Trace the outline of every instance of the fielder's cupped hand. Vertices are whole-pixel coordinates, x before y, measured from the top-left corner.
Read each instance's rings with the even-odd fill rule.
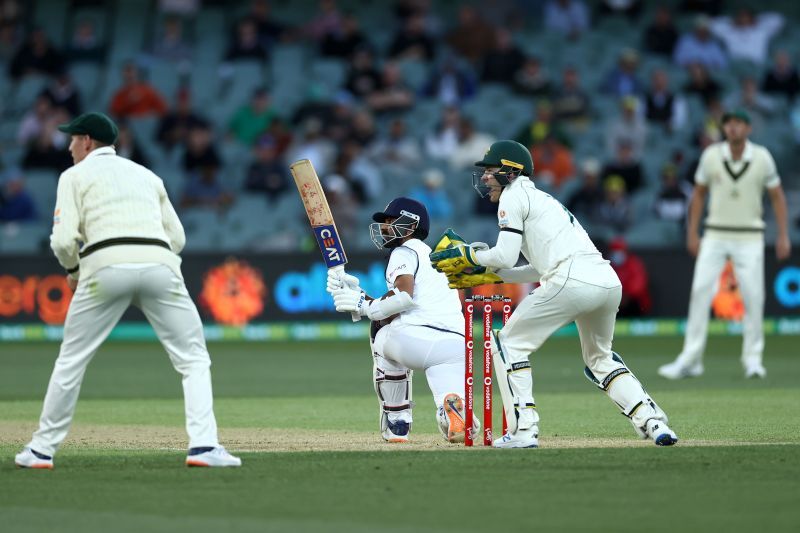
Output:
[[[452,275],[460,273],[466,269],[479,266],[474,255],[474,250],[471,245],[459,244],[451,248],[431,253],[429,257],[433,267],[437,270],[448,275]]]

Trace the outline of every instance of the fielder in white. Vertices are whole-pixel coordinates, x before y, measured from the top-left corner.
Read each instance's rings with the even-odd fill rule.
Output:
[[[333,296],[337,312],[356,312],[372,321],[370,342],[373,358],[374,383],[380,406],[380,428],[383,439],[389,442],[408,442],[412,420],[412,370],[424,370],[437,410],[437,424],[444,437],[451,442],[464,441],[464,320],[457,291],[450,289],[446,277],[433,269],[427,258],[432,249],[423,242],[429,231],[429,218],[425,206],[412,199],[401,197],[390,202],[383,212],[375,213],[370,228],[372,240],[378,248],[391,250],[385,275],[388,293],[379,299],[371,299],[359,286],[356,277],[329,270],[328,290]]]
[[[53,469],[53,456],[66,436],[73,417],[85,368],[130,304],[140,308],[154,328],[176,371],[181,374],[185,401],[186,428],[189,438],[188,466],[241,466],[240,459],[231,455],[219,444],[213,407],[210,362],[199,315],[187,291],[181,274],[179,253],[186,242],[183,228],[168,198],[162,180],[148,169],[116,155],[113,145],[119,132],[112,120],[100,113],[87,113],[58,128],[71,135],[70,150],[75,164],[59,178],[51,246],[61,265],[67,270],[69,286],[75,291],[64,325],[64,336],[46,394],[38,430],[15,460],[17,467]]]
[[[746,112],[738,110],[723,115],[723,125],[726,141],[712,144],[703,151],[695,177],[695,186],[689,209],[687,229],[687,249],[696,258],[684,346],[676,360],[659,368],[659,375],[669,379],[696,377],[703,373],[703,355],[706,343],[710,307],[717,288],[720,275],[728,258],[732,260],[745,308],[741,360],[746,378],[762,378],[766,376],[763,360],[764,339],[763,328],[764,288],[764,228],[762,200],[765,188],[771,201],[777,224],[776,256],[779,261],[788,258],[792,249],[788,235],[786,201],[774,160],[767,149],[748,140],[751,130],[750,119]],[[699,238],[699,224],[707,196],[710,196],[703,238]]]
[[[531,179],[533,164],[529,150],[515,141],[505,140],[493,143],[482,160],[475,164],[483,169],[473,174],[473,184],[480,194],[497,203],[500,232],[494,248],[482,243],[460,244],[432,254],[431,261],[437,269],[447,274],[452,286],[464,287],[503,282],[541,282],[539,286],[519,304],[504,327],[494,333],[493,352],[497,380],[508,422],[508,432],[492,444],[498,448],[538,448],[539,418],[534,401],[532,376],[529,355],[539,349],[551,334],[564,325],[574,321],[578,327],[586,376],[615,402],[640,436],[663,446],[673,445],[679,439],[667,425],[667,416],[652,399],[612,347],[615,319],[621,297],[621,284],[614,271],[599,252],[574,216],[555,199],[537,189]],[[515,267],[521,252],[528,265]]]

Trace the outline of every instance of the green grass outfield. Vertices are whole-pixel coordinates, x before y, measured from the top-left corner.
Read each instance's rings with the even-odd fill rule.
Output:
[[[542,417],[540,450],[467,449],[441,442],[434,424],[432,402],[421,374],[416,374],[414,445],[383,445],[377,432],[377,409],[371,382],[371,359],[365,342],[211,343],[217,418],[225,445],[243,457],[244,467],[233,470],[188,469],[182,466],[185,443],[180,382],[158,344],[151,343],[107,343],[87,371],[72,433],[56,458],[55,471],[16,470],[12,458],[35,427],[57,344],[3,343],[0,347],[0,531],[410,531],[649,531],[800,531],[800,340],[796,337],[767,337],[767,380],[744,381],[738,359],[740,338],[711,338],[705,377],[672,383],[655,376],[657,366],[672,359],[680,348],[680,338],[621,338],[615,346],[668,414],[682,441],[674,448],[659,448],[637,441],[631,427],[607,398],[583,377],[577,339],[552,339],[533,360],[537,403]]]

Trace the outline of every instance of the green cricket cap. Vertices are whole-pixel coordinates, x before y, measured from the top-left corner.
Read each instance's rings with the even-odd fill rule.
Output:
[[[725,124],[728,120],[733,119],[738,119],[748,124],[751,124],[751,120],[749,114],[743,109],[739,108],[728,112],[724,113],[722,117],[722,124]]]
[[[91,138],[103,143],[110,145],[116,141],[118,134],[118,128],[114,121],[104,114],[99,112],[88,112],[77,117],[68,123],[59,125],[58,130],[71,135],[87,135]]]

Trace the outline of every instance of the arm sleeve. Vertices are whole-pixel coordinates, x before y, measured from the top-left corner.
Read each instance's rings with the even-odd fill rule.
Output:
[[[75,185],[71,175],[62,174],[58,183],[56,205],[54,213],[52,234],[50,238],[52,250],[61,265],[75,277],[79,263],[78,250],[78,243],[82,238],[80,231],[80,208],[75,192]]]
[[[523,193],[522,198],[505,193],[501,195],[498,207],[498,223],[500,230],[496,245],[488,250],[479,250],[475,252],[475,258],[480,265],[500,269],[507,269],[513,267],[519,259],[524,225],[524,221],[529,211],[528,196]]]
[[[173,252],[179,254],[185,246],[185,233],[181,223],[168,197],[162,181],[159,179],[158,185],[159,189],[159,196],[163,228],[170,242],[169,243]]]
[[[500,276],[506,283],[534,283],[540,280],[541,275],[532,265],[528,264],[508,269],[500,269],[494,273]]]
[[[708,157],[710,147],[704,150],[699,161],[694,177],[695,184],[707,186],[709,182],[709,179],[704,170]]]
[[[405,246],[400,246],[392,251],[386,270],[386,277],[387,285],[389,289],[393,288],[397,277],[404,275],[409,275],[416,276],[419,265],[419,260],[415,251]]]
[[[769,151],[765,149],[766,169],[764,177],[764,185],[767,189],[771,189],[781,185],[781,180],[777,170],[776,164]]]

